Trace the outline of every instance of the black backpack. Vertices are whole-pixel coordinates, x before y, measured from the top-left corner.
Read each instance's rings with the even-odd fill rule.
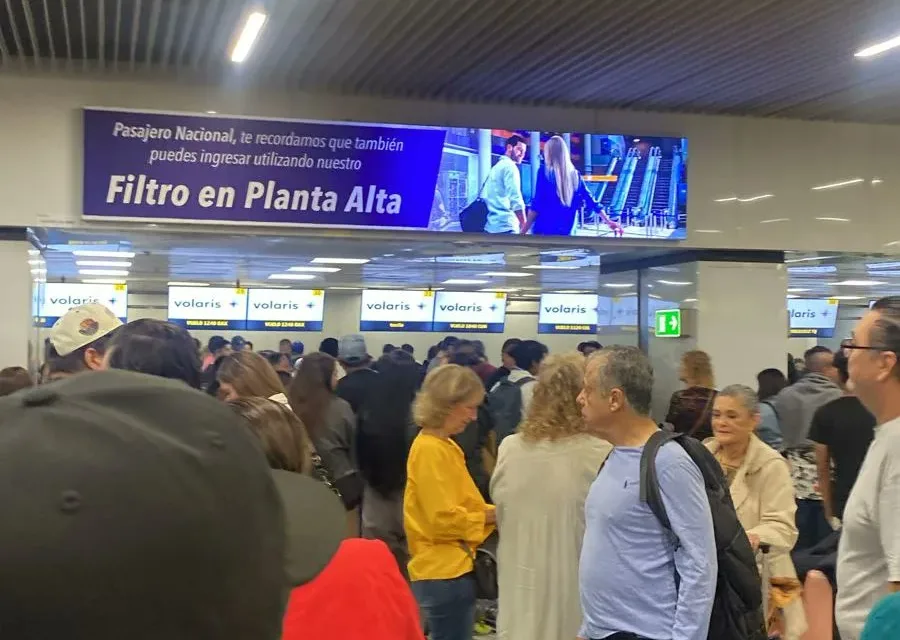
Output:
[[[488,396],[486,402],[486,408],[491,428],[496,434],[497,447],[507,437],[515,433],[523,417],[522,387],[526,384],[536,381],[534,377],[526,376],[512,383],[508,378],[503,378]]]
[[[700,442],[684,434],[659,431],[644,446],[640,466],[640,499],[648,505],[665,529],[671,532],[670,522],[661,498],[655,464],[655,459],[660,447],[671,441],[676,441],[687,453],[702,473],[713,519],[718,562],[717,583],[708,635],[708,640],[767,640],[767,636],[762,606],[762,586],[755,556],[746,534],[738,519],[723,471],[711,452]]]

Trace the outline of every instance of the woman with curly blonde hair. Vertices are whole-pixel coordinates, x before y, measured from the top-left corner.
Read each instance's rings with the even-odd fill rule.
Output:
[[[611,448],[610,444],[588,434],[576,399],[583,386],[585,359],[579,352],[550,356],[543,361],[530,407],[517,433],[503,440],[491,484],[491,495],[495,502],[499,537],[498,558],[499,582],[498,638],[521,640],[570,640],[578,635],[581,615],[578,576],[578,566],[585,526],[584,503],[590,487]]]

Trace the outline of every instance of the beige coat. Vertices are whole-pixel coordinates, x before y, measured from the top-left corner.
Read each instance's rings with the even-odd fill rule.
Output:
[[[747,533],[757,535],[761,542],[771,546],[771,550],[766,559],[768,576],[798,579],[790,553],[798,537],[795,518],[796,504],[789,465],[781,455],[761,441],[757,436],[751,434],[751,440],[743,463],[736,474],[730,488],[732,498],[741,524]],[[798,599],[786,608],[784,614],[787,627],[784,640],[797,640],[807,629],[802,600]],[[712,437],[704,443],[714,455],[720,446]]]

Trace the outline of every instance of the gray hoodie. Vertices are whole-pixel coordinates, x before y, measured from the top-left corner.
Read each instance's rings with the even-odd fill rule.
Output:
[[[840,388],[824,375],[819,373],[809,373],[794,384],[783,389],[773,400],[773,407],[777,415],[783,438],[783,448],[788,449],[812,445],[808,438],[813,417],[817,409],[842,395]]]

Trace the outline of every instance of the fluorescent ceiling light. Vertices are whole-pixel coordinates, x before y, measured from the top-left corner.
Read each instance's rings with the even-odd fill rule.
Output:
[[[714,202],[721,203],[738,201],[740,199],[736,196],[732,196],[732,197],[721,198],[719,199],[715,199]]]
[[[833,265],[823,265],[819,266],[807,266],[787,267],[787,272],[794,274],[800,273],[809,274],[833,273],[837,271],[837,267]]]
[[[83,278],[79,280],[86,284],[101,284],[122,285],[126,284],[125,280],[120,279],[100,278]]]
[[[496,277],[525,277],[534,276],[534,274],[525,272],[509,272],[500,271],[496,272],[489,272],[478,274],[479,276]]]
[[[789,293],[802,293],[807,292],[812,290],[808,288],[788,288],[787,291]]]
[[[490,281],[485,280],[471,279],[448,279],[443,282],[443,284],[458,285],[467,285],[486,284]]]
[[[775,219],[770,219],[762,220],[758,223],[761,224],[766,224],[784,222],[791,220],[788,218],[777,218]]]
[[[31,256],[35,256],[40,255],[40,251],[36,249],[30,249],[29,248],[28,253]]]
[[[697,229],[693,231],[696,233],[722,233],[722,231],[718,229]]]
[[[545,263],[547,264],[530,265],[522,267],[525,269],[541,269],[554,270],[552,269],[561,270],[572,270],[580,268],[578,265],[574,265],[562,263]]]
[[[629,288],[635,285],[631,283],[604,283],[603,286],[610,288]]]
[[[296,280],[300,281],[311,280],[315,279],[317,276],[310,274],[275,273],[277,274],[271,274],[267,279],[274,280]]]
[[[813,261],[823,260],[828,259],[838,258],[840,256],[832,255],[827,256],[815,256],[799,258],[786,259],[784,262],[787,263],[795,263]]]
[[[100,267],[123,268],[129,268],[132,266],[132,262],[126,261],[92,260],[77,260],[76,265],[80,267]]]
[[[661,279],[656,281],[660,284],[675,286],[688,286],[694,283],[690,281],[677,281],[663,280]]]
[[[875,185],[883,183],[883,179],[879,179],[875,178],[877,179],[872,179],[870,183],[873,185]]]
[[[248,15],[241,32],[231,53],[231,61],[235,63],[241,63],[245,61],[249,54],[253,46],[256,42],[267,19],[267,14],[256,10]]]
[[[335,273],[341,271],[341,269],[337,267],[328,267],[306,266],[295,266],[288,269],[289,272],[298,272],[321,273]]]
[[[687,298],[682,301],[684,303],[689,303],[698,302],[698,299],[694,298]]]
[[[815,219],[820,221],[837,222],[846,223],[852,221],[848,218],[836,217],[816,217]]]
[[[786,297],[788,299],[796,299],[800,297],[800,296],[792,294],[787,294]]]
[[[879,270],[900,269],[900,262],[886,262],[882,263],[871,263],[865,265],[868,270]]]
[[[738,198],[737,200],[742,203],[748,203],[770,198],[774,197],[774,194],[763,194],[759,195],[746,198]]]
[[[370,259],[356,258],[342,258],[318,257],[310,261],[314,264],[333,264],[356,265],[364,264],[370,262]]]
[[[856,52],[853,56],[860,58],[866,58],[875,56],[892,49],[900,46],[900,36],[896,36],[892,38],[862,49]]]
[[[207,110],[206,113],[209,114],[217,114],[217,111],[213,110]]]
[[[648,294],[649,299],[650,298],[657,299],[662,299],[661,296],[654,294]]]
[[[840,300],[858,300],[866,298],[864,296],[842,295],[835,296],[830,296],[831,299]]]
[[[111,258],[122,259],[131,259],[135,257],[135,252],[115,251],[87,250],[77,250],[72,252],[74,256],[81,257]]]
[[[28,261],[29,266],[36,266],[41,264],[45,261],[38,259],[33,259]]]
[[[79,275],[92,276],[108,276],[127,277],[130,273],[126,270],[102,269],[79,269]]]
[[[856,184],[864,182],[864,178],[857,178],[849,180],[826,184],[813,187],[810,189],[815,191],[832,189],[839,188]]]
[[[830,285],[835,286],[877,286],[887,284],[887,283],[883,281],[869,280],[859,280],[847,279],[849,280],[838,281],[829,283]]]
[[[174,281],[171,281],[166,284],[171,287],[207,287],[211,285],[209,283],[199,282]]]

